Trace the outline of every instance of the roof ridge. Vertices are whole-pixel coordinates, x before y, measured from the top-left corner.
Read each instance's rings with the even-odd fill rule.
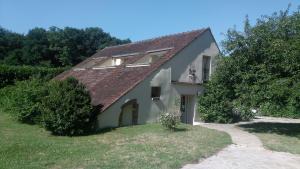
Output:
[[[137,41],[125,44],[110,46],[106,47],[103,49],[102,50],[110,48],[114,48],[117,47],[130,45],[142,43],[149,41],[153,41],[159,39],[166,38],[168,37],[181,35],[190,33],[200,31],[204,31],[210,28],[208,26],[207,28],[197,29],[192,30],[183,32],[176,33],[167,35],[164,35],[148,39]]]

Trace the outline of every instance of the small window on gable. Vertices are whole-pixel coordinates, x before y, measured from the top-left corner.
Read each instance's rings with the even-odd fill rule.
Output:
[[[207,82],[209,80],[210,74],[211,61],[211,57],[209,56],[203,56],[202,73],[203,82]]]
[[[151,87],[151,96],[152,100],[159,100],[160,99],[161,91],[161,87]]]

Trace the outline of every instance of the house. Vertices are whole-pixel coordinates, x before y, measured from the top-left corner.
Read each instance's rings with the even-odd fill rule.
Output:
[[[215,67],[215,58],[220,52],[210,29],[207,28],[198,30],[160,37],[132,43],[104,48],[89,58],[80,63],[71,69],[57,76],[56,79],[64,79],[70,76],[75,77],[87,87],[90,92],[93,106],[102,106],[101,112],[98,116],[98,127],[100,128],[124,126],[128,125],[143,124],[150,122],[157,122],[160,112],[169,110],[177,99],[182,113],[181,119],[183,123],[193,124],[198,115],[196,112],[197,96],[203,94],[203,83],[208,80]]]

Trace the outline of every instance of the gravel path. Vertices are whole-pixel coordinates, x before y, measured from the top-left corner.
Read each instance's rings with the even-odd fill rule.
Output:
[[[263,147],[261,141],[254,135],[240,129],[236,127],[232,124],[219,124],[203,123],[199,123],[199,125],[210,128],[218,130],[227,132],[232,138],[233,144],[224,149],[215,155],[201,161],[197,164],[189,164],[184,166],[183,169],[300,169],[300,156],[288,153],[282,152],[278,152],[267,150]],[[272,118],[260,117],[253,122],[280,122],[284,123],[295,122],[300,123],[300,120],[296,120],[277,118]]]

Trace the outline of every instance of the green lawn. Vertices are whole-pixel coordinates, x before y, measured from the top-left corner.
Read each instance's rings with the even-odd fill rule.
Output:
[[[197,161],[200,157],[203,158],[210,156],[231,143],[231,139],[227,134],[213,130],[197,126],[181,125],[181,129],[175,132],[171,132],[163,129],[157,124],[139,125],[139,126],[119,128],[111,131],[88,136],[72,137],[52,136],[42,128],[32,125],[21,124],[14,121],[5,113],[0,111],[0,168],[20,168],[24,169],[28,168],[32,169],[37,168],[107,168],[111,169],[116,168],[179,168],[185,164]]]
[[[247,124],[241,125],[239,126],[250,132],[252,132],[260,138],[263,143],[263,145],[267,148],[275,151],[288,152],[296,154],[300,154],[300,124],[294,123],[276,123],[258,122],[260,123]]]

